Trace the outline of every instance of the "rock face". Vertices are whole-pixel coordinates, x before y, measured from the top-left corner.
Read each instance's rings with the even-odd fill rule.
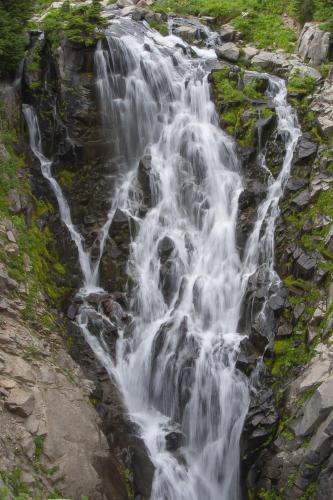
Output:
[[[324,62],[325,62],[329,59],[330,45],[331,41],[329,32],[324,32],[319,26],[314,23],[306,23],[303,28],[297,43],[297,50],[302,60],[311,64],[318,66]]]
[[[35,335],[18,320],[2,314],[0,333],[1,359],[0,364],[0,424],[1,428],[0,447],[0,470],[11,470],[14,464],[22,470],[22,482],[29,476],[29,491],[40,494],[40,486],[45,493],[57,489],[63,496],[75,499],[84,496],[99,499],[127,499],[126,487],[119,472],[122,466],[110,454],[107,440],[100,428],[98,416],[89,401],[95,390],[93,383],[85,378],[80,368],[58,344],[60,340],[53,333],[46,343]],[[53,340],[56,351],[50,351]],[[109,472],[107,477],[104,473],[107,468]]]
[[[333,72],[331,71],[324,83],[322,87],[314,96],[314,98],[311,104],[311,108],[317,115],[320,128],[325,137],[329,137],[333,132]]]
[[[238,46],[231,42],[227,42],[229,43],[224,43],[222,46],[217,49],[217,56],[221,58],[231,62],[235,62],[239,59],[240,53]]]

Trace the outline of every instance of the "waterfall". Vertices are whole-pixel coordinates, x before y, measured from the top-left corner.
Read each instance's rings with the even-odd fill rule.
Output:
[[[265,266],[270,281],[279,280],[274,272],[274,230],[279,211],[278,204],[289,175],[294,152],[300,133],[295,114],[289,105],[284,80],[267,75],[270,81],[269,92],[277,112],[279,132],[285,141],[286,153],[279,176],[270,180],[265,200],[259,205],[256,222],[241,259],[236,244],[236,230],[239,196],[244,188],[234,141],[220,129],[210,94],[208,77],[214,62],[213,52],[205,49],[197,50],[197,58],[191,58],[182,41],[173,35],[163,37],[143,24],[120,18],[108,30],[104,41],[100,41],[95,54],[96,80],[105,135],[109,138],[110,154],[118,158],[120,170],[118,185],[107,220],[100,234],[100,259],[94,265],[83,246],[82,238],[72,223],[68,205],[51,171],[52,162],[43,155],[37,116],[27,104],[23,109],[29,128],[31,149],[40,162],[42,172],[57,198],[61,217],[77,247],[84,281],[81,294],[98,287],[98,266],[115,209],[119,208],[137,221],[138,230],[130,248],[129,269],[135,283],[131,298],[133,325],[131,337],[120,334],[114,363],[104,342],[89,333],[88,322],[91,306],[84,302],[76,319],[89,345],[121,390],[130,415],[140,426],[142,435],[156,468],[152,496],[153,500],[237,500],[241,497],[239,471],[239,441],[249,402],[249,381],[235,366],[242,336],[237,330],[248,279],[260,266]],[[144,218],[139,214],[138,200],[130,195],[140,159],[144,154],[149,155],[152,204]],[[171,451],[167,441],[173,436],[182,443],[176,452]]]

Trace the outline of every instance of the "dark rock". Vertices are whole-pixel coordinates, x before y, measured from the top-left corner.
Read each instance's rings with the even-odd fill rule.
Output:
[[[166,449],[169,451],[175,451],[182,446],[182,445],[184,441],[184,436],[182,432],[178,431],[172,431],[165,436],[166,444]]]
[[[67,316],[70,320],[74,320],[76,317],[78,310],[78,308],[76,304],[71,304],[68,309],[67,312]]]
[[[294,265],[294,270],[295,276],[304,279],[310,279],[313,275],[317,265],[316,260],[309,256],[303,252],[301,254],[296,261]]]
[[[301,192],[301,193],[291,200],[291,201],[299,207],[302,208],[308,205],[308,204],[310,200],[310,195],[308,191],[306,190],[305,190]]]
[[[165,262],[171,255],[175,249],[175,244],[171,237],[165,236],[159,241],[158,246],[158,251],[161,262]]]
[[[302,137],[299,144],[297,158],[298,156],[298,161],[308,159],[314,156],[317,151],[317,144],[314,143]]]

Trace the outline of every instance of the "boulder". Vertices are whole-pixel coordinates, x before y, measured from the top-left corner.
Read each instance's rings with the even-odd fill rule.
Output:
[[[251,63],[261,68],[274,71],[280,69],[287,68],[288,64],[285,59],[274,53],[262,50],[256,55],[252,58]]]
[[[322,76],[320,72],[316,69],[308,65],[300,63],[298,60],[292,60],[288,62],[290,63],[290,69],[289,76],[294,76],[301,77],[306,78],[304,77],[309,77],[313,78],[316,82],[320,82],[321,79],[322,81]]]
[[[220,30],[219,33],[219,37],[221,41],[221,42],[225,43],[230,42],[234,42],[238,39],[239,35],[239,34],[236,29],[232,26],[228,24],[224,24]]]
[[[333,378],[331,377],[320,385],[307,403],[306,403],[302,420],[295,426],[295,432],[297,436],[307,436],[325,419],[333,408]]]
[[[294,265],[294,270],[295,276],[296,276],[303,279],[310,279],[313,275],[317,264],[315,259],[302,252],[298,258],[297,259]]]
[[[179,37],[183,39],[189,43],[192,43],[197,37],[197,28],[196,28],[192,26],[183,25],[176,27],[174,30],[174,34]]]
[[[25,418],[29,416],[33,412],[35,400],[33,393],[29,390],[25,390],[21,388],[14,388],[10,393],[10,395],[5,403],[5,408],[11,412],[15,413],[20,416]]]
[[[257,48],[250,46],[245,46],[243,50],[243,56],[246,61],[248,61],[258,54],[259,50]]]
[[[298,53],[302,60],[306,61],[315,66],[318,66],[328,60],[330,47],[330,33],[323,31],[316,23],[306,23],[301,32],[297,44]]]
[[[167,451],[175,451],[182,446],[182,445],[184,441],[184,436],[182,432],[178,431],[172,431],[165,435],[166,447]]]
[[[307,206],[310,200],[310,194],[308,190],[305,190],[301,192],[301,193],[291,200],[292,202],[300,208]]]
[[[222,47],[218,47],[216,50],[217,55],[221,58],[231,62],[236,62],[239,58],[240,54],[240,50],[239,49],[234,43],[230,42],[223,44]]]
[[[311,158],[312,157],[316,154],[317,150],[317,144],[314,143],[307,139],[303,137],[302,138],[299,143],[298,148],[298,160],[302,160]]]

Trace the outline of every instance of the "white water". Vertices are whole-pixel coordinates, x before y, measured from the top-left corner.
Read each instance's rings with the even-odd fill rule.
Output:
[[[193,61],[176,46],[182,41],[173,36],[164,38],[148,28],[128,20],[123,20],[111,27],[105,47],[101,42],[96,53],[96,75],[105,132],[109,136],[113,156],[118,157],[120,168],[119,183],[110,213],[101,234],[101,255],[115,209],[120,207],[139,220],[139,231],[132,245],[129,269],[136,283],[132,299],[134,326],[132,338],[125,340],[122,335],[118,343],[116,365],[112,361],[105,344],[90,334],[88,327],[89,307],[85,303],[77,319],[90,346],[121,389],[130,414],[141,426],[143,438],[156,468],[152,496],[153,500],[237,500],[241,497],[239,474],[239,441],[249,402],[248,380],[235,367],[241,335],[237,331],[241,307],[249,276],[260,266],[265,266],[271,281],[277,279],[274,272],[274,226],[279,212],[278,203],[289,175],[293,154],[300,133],[294,113],[287,103],[285,84],[281,79],[270,77],[270,91],[278,114],[278,129],[285,139],[286,153],[279,177],[271,180],[266,198],[259,207],[257,221],[247,243],[243,259],[239,255],[235,242],[238,202],[242,187],[242,178],[233,140],[220,130],[209,92],[208,77],[212,51],[201,50]],[[40,162],[43,175],[49,181],[58,201],[61,216],[77,246],[86,290],[98,287],[98,263],[94,266],[84,249],[81,236],[72,224],[69,207],[51,172],[51,162],[43,156],[37,118],[32,109],[25,105],[24,112],[29,127],[31,148]],[[129,195],[139,159],[149,148],[152,160],[151,184],[154,204],[143,220],[137,217],[138,201]],[[170,287],[167,299],[163,296],[160,284],[159,244],[165,236],[172,239],[174,246],[170,268]],[[173,429],[181,430],[185,441],[177,456],[167,451],[165,437]]]

